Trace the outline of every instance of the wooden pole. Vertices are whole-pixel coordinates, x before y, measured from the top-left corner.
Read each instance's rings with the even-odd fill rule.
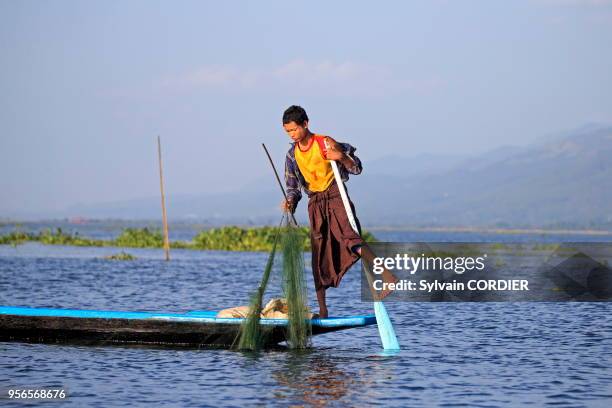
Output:
[[[160,181],[161,199],[162,211],[163,233],[163,246],[165,254],[165,260],[168,261],[170,260],[169,249],[169,244],[168,229],[166,209],[165,203],[164,186],[163,180],[162,161],[160,135],[157,139],[158,145],[158,149],[159,171]]]

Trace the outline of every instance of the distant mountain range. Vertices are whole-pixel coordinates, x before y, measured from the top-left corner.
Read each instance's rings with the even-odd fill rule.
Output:
[[[465,159],[437,173],[417,174],[391,178],[381,177],[355,191],[354,198],[360,205],[360,211],[368,216],[369,222],[386,225],[402,224],[419,225],[439,225],[519,227],[547,226],[564,227],[598,227],[604,225],[612,226],[612,127],[588,127],[573,133],[534,144],[523,148],[511,147],[500,148],[486,154]],[[377,202],[373,197],[382,197]]]
[[[588,126],[570,133],[546,139],[525,147],[505,146],[477,156],[457,156],[425,154],[412,157],[390,156],[364,164],[364,174],[352,178],[348,184],[349,192],[356,204],[359,217],[365,226],[472,226],[513,227],[612,227],[612,127]],[[279,190],[268,179],[256,185],[269,187],[218,194],[168,196],[168,214],[171,219],[190,219],[212,223],[264,224],[276,223],[279,216]],[[158,196],[136,200],[74,206],[52,216],[67,217],[150,219],[159,219],[160,205]],[[300,219],[306,223],[305,199],[298,213]]]

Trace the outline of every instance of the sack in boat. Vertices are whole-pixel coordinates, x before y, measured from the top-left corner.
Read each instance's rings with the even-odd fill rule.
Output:
[[[266,304],[261,313],[261,318],[280,319],[288,319],[288,304],[286,298],[273,298]],[[249,313],[249,306],[236,306],[238,307],[229,308],[219,311],[216,317],[223,318],[246,318]],[[306,312],[308,318],[312,318],[313,314],[307,309]]]

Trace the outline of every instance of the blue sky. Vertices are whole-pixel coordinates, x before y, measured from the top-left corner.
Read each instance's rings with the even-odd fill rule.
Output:
[[[421,153],[476,153],[507,144],[525,145],[545,136],[591,123],[612,123],[612,0],[460,1],[365,2],[353,1],[316,2],[64,1],[43,2],[1,0],[0,5],[0,170],[4,176],[0,180],[0,216],[22,212],[60,209],[72,204],[129,199],[158,194],[155,137],[161,134],[168,194],[193,194],[251,188],[271,174],[259,143],[266,142],[280,167],[288,144],[279,121],[287,105],[300,104],[308,110],[313,130],[353,144],[364,161],[397,154],[408,157]]]

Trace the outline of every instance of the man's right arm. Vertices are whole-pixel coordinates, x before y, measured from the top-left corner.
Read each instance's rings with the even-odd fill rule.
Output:
[[[297,163],[292,159],[288,153],[286,157],[285,168],[285,177],[287,200],[287,206],[293,214],[295,210],[302,196],[300,189],[295,167]]]

